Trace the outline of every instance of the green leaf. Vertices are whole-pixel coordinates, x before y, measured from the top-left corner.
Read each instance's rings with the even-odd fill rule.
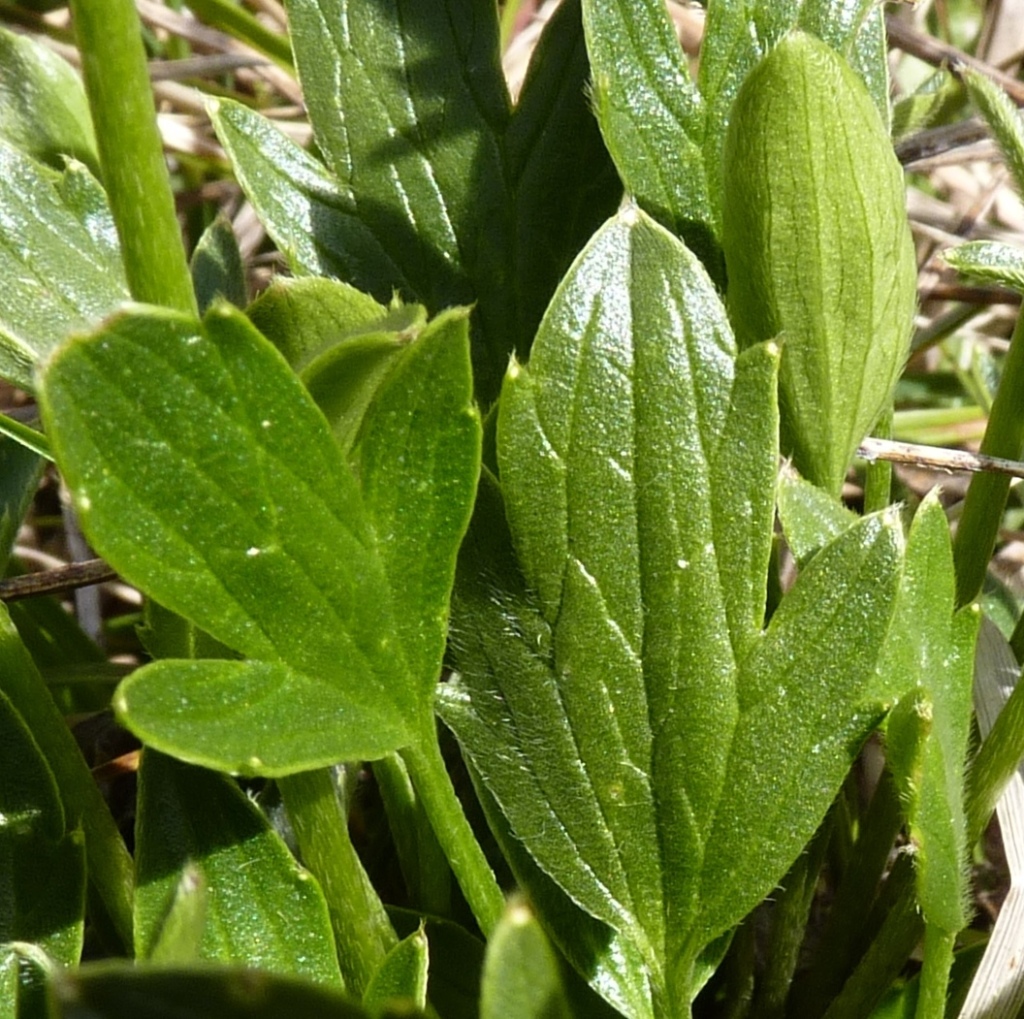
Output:
[[[426,1006],[429,953],[427,937],[421,927],[393,948],[373,977],[363,997],[363,1005],[375,1017],[383,1014],[390,1006],[398,1010],[411,1006],[422,1011]]]
[[[346,188],[316,160],[304,152],[261,115],[240,104],[227,100],[210,100],[207,110],[219,138],[231,160],[236,176],[268,232],[297,274],[334,276],[374,295],[379,301],[386,302],[395,290],[411,293],[406,280],[371,229],[358,218],[350,190]]]
[[[942,121],[943,116],[952,113],[955,106],[963,103],[963,90],[960,82],[945,69],[940,69],[928,78],[913,92],[900,98],[893,106],[891,135],[895,139],[901,139]]]
[[[512,900],[488,945],[481,991],[480,1019],[571,1019],[572,1014],[567,1001],[556,954],[536,917],[524,901]]]
[[[258,330],[272,342],[296,371],[302,370],[318,354],[344,337],[366,331],[386,316],[389,309],[355,287],[332,280],[315,277],[291,278],[277,276],[245,311]]]
[[[186,875],[205,888],[205,908],[195,958],[207,961],[236,964],[285,975],[303,976],[327,986],[342,986],[326,904],[314,879],[298,865],[259,811],[233,781],[220,774],[187,765],[147,750],[140,770],[136,847],[137,884],[135,937],[137,957],[150,958]]]
[[[967,278],[985,284],[993,284],[1006,287],[1019,292],[1024,292],[1024,254],[1019,247],[994,241],[975,241],[965,243],[944,252],[942,257],[949,265]]]
[[[8,561],[14,546],[21,524],[34,496],[45,464],[36,453],[10,438],[4,437],[0,442],[0,572],[6,573]]]
[[[57,168],[62,168],[62,157],[70,157],[86,163],[94,173],[99,172],[95,138],[85,92],[79,77],[67,62],[50,49],[31,37],[0,29],[0,137],[33,158]]]
[[[861,80],[833,50],[813,37],[795,32],[781,42],[747,79],[734,105],[725,150],[723,237],[729,272],[729,311],[742,346],[781,336],[783,349],[780,389],[784,443],[802,475],[837,495],[854,450],[887,405],[906,357],[916,298],[916,262],[906,214],[902,175],[883,124]],[[836,102],[846,111],[842,119],[835,116]]]
[[[167,726],[167,740],[159,747],[197,762],[242,770],[265,766],[277,774],[351,757],[377,757],[408,742],[411,724],[428,708],[426,693],[410,688],[394,624],[385,573],[357,486],[324,420],[285,361],[241,314],[221,304],[200,324],[183,315],[151,309],[122,314],[100,331],[65,345],[46,365],[41,394],[45,422],[84,528],[100,554],[161,603],[255,662],[156,662],[129,678],[117,697],[117,708],[131,724]],[[236,726],[227,744],[226,709],[215,715],[216,689],[231,695],[226,708],[249,711],[244,727]]]
[[[964,67],[961,76],[971,99],[989,126],[1002,152],[1019,190],[1024,190],[1024,129],[1017,108],[1002,89],[984,74]]]
[[[219,215],[201,236],[192,255],[190,267],[199,310],[203,314],[217,298],[225,300],[243,309],[247,303],[247,287],[241,254],[230,221]]]
[[[507,166],[516,188],[516,257],[522,336],[530,341],[558,283],[589,238],[615,210],[621,199],[623,187],[602,137],[589,100],[590,67],[583,33],[580,0],[564,0],[554,11],[537,44],[505,138]]]
[[[458,550],[471,516],[478,478],[481,450],[481,423],[473,400],[468,313],[457,309],[437,317],[406,349],[370,404],[353,457],[367,513],[377,533],[381,557],[393,596],[396,621],[411,674],[429,699],[440,674],[447,633],[448,612]]]
[[[801,478],[792,471],[784,470],[780,476],[777,495],[778,511],[787,543],[801,568],[824,546],[850,528],[859,519],[856,515],[822,489]]]
[[[30,731],[8,697],[0,691],[0,903],[0,942],[24,942],[36,945],[50,957],[68,966],[78,964],[83,942],[86,875],[84,841],[81,831],[69,830],[55,779]]]
[[[152,940],[146,955],[148,961],[165,965],[187,965],[199,958],[205,929],[207,904],[207,886],[200,870],[189,863],[183,868],[165,906],[163,912],[152,926]],[[140,931],[136,925],[135,931],[137,939]]]
[[[104,799],[62,715],[46,687],[33,660],[13,624],[5,606],[0,605],[0,690],[9,700],[32,735],[54,777],[65,812],[84,832],[90,882],[99,895],[112,921],[116,936],[122,939],[126,952],[131,943],[131,912],[132,864]],[[66,621],[67,615],[56,606]]]
[[[902,536],[895,516],[869,517],[818,554],[762,632],[773,517],[776,351],[768,344],[738,355],[711,281],[685,247],[641,213],[628,209],[597,234],[562,285],[541,327],[529,368],[513,367],[502,393],[497,450],[511,531],[524,577],[517,580],[492,538],[470,543],[460,564],[455,655],[461,674],[445,695],[443,712],[511,826],[544,871],[578,904],[619,933],[645,961],[653,999],[687,1000],[706,973],[696,965],[704,948],[738,922],[782,877],[821,821],[854,756],[892,697],[874,677],[874,656],[889,626],[902,559]]]
[[[51,976],[58,968],[54,961],[43,951],[33,944],[23,941],[0,945],[0,1013],[20,1019],[53,1019],[48,1003],[47,986]]]
[[[509,116],[509,102],[500,66],[496,10],[475,0],[445,0],[441,8],[408,0],[383,5],[375,0],[289,0],[289,22],[296,61],[318,146],[341,185],[351,196],[360,219],[380,241],[431,314],[453,305],[477,304],[480,326],[475,365],[478,388],[490,399],[513,347],[530,339],[520,335],[510,260],[513,225],[513,192],[506,178],[501,141]]]
[[[893,627],[879,666],[880,673],[909,688],[892,715],[887,728],[887,756],[904,803],[914,852],[919,902],[927,922],[952,935],[967,924],[967,842],[964,797],[967,746],[970,733],[973,650],[981,613],[971,607],[954,614],[955,584],[948,525],[938,497],[932,493],[918,508],[908,539],[904,577]]]
[[[717,282],[724,283],[724,267],[719,241],[720,221],[710,199],[702,145],[705,129],[705,104],[687,72],[682,51],[660,0],[583,0],[584,22],[593,76],[593,102],[604,139],[626,188],[647,211],[680,236],[703,261]]]
[[[121,963],[104,963],[57,975],[53,983],[53,996],[56,1019],[196,1019],[279,1019],[284,1015],[301,1016],[305,1019],[371,1019],[369,1013],[340,994],[307,981],[239,968],[218,967],[177,969],[137,967]]]
[[[92,325],[129,297],[119,257],[96,235],[95,226],[102,232],[109,221],[109,212],[102,223],[83,221],[76,195],[68,193],[68,181],[81,171],[69,169],[62,178],[38,164],[0,140],[0,207],[5,211],[0,220],[0,278],[6,280],[0,298],[0,376],[29,391],[34,391],[33,369],[73,329]]]

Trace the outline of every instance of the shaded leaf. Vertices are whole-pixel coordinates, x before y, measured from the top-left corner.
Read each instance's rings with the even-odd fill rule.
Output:
[[[451,306],[477,302],[479,329],[474,365],[478,388],[488,400],[493,396],[510,352],[524,337],[520,337],[510,258],[513,224],[513,193],[506,176],[500,140],[509,118],[509,101],[499,64],[497,10],[472,0],[445,0],[440,10],[415,0],[289,0],[289,21],[296,61],[317,143],[333,173],[352,199],[359,218],[380,241],[416,294],[433,315]],[[316,83],[333,82],[328,90]]]
[[[201,236],[192,255],[190,266],[198,306],[201,313],[205,312],[217,298],[225,300],[243,309],[248,302],[245,275],[240,251],[230,221],[219,215]]]
[[[278,1019],[285,1015],[302,1016],[306,1019],[370,1019],[369,1013],[337,992],[306,981],[238,968],[177,969],[136,967],[122,963],[106,963],[58,975],[54,982],[54,1000],[57,1019],[230,1019]]]
[[[86,872],[82,832],[68,829],[55,778],[26,725],[8,697],[0,691],[0,904],[0,942],[25,942],[36,946],[51,958],[66,965],[77,965],[83,944]]]
[[[205,907],[200,915],[195,959],[248,966],[285,975],[304,976],[325,985],[342,986],[326,903],[314,879],[299,866],[257,808],[231,780],[220,774],[189,766],[147,750],[140,771],[136,848],[137,881],[135,938],[138,958],[150,958],[166,933],[168,911],[180,901],[183,878],[204,889]],[[162,959],[166,962],[185,962],[189,959]]]

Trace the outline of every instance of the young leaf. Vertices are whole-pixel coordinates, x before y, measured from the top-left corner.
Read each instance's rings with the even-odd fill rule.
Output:
[[[85,92],[79,77],[67,62],[47,47],[29,36],[0,29],[0,137],[30,156],[57,168],[62,167],[62,157],[70,157],[85,162],[94,173],[98,172],[96,142]]]
[[[729,311],[742,345],[782,336],[783,350],[780,389],[784,443],[802,474],[837,495],[854,450],[885,407],[905,360],[916,295],[916,262],[905,209],[902,175],[882,121],[860,79],[830,47],[810,36],[795,32],[779,44],[748,77],[733,108],[725,151],[723,240],[729,272]],[[834,115],[837,101],[846,112],[840,119]]]
[[[413,291],[372,230],[358,218],[350,190],[341,186],[336,178],[258,113],[230,100],[211,100],[207,108],[218,138],[231,159],[236,176],[269,233],[296,273],[338,277],[386,303],[397,289],[409,294]]]
[[[5,211],[0,221],[0,277],[6,281],[0,295],[0,376],[30,391],[34,389],[33,369],[72,329],[91,326],[129,296],[119,256],[96,238],[79,214],[80,209],[61,193],[61,178],[0,140],[0,207]]]
[[[801,568],[806,565],[809,559],[823,547],[852,526],[858,519],[856,515],[821,489],[800,477],[791,470],[783,470],[780,476],[777,497],[779,516],[788,545]]]
[[[702,145],[705,129],[705,106],[687,71],[680,46],[660,0],[583,0],[584,22],[592,70],[595,111],[608,149],[627,189],[645,209],[685,241],[719,283],[724,283],[724,267],[719,240],[720,222],[710,199]]]
[[[964,69],[962,76],[970,97],[985,119],[997,141],[1018,188],[1024,191],[1024,127],[1021,123],[1018,110],[1003,90],[982,73],[969,69]]]
[[[283,359],[241,314],[221,304],[200,324],[185,316],[156,310],[135,310],[62,347],[44,368],[41,397],[45,421],[85,530],[102,556],[154,597],[236,651],[259,661],[157,662],[135,673],[117,696],[118,711],[133,724],[137,704],[140,725],[168,726],[163,748],[195,761],[229,769],[269,767],[277,774],[351,757],[378,756],[409,741],[409,724],[427,709],[427,695],[410,689],[392,615],[387,580],[358,489],[322,416]],[[229,693],[232,709],[249,711],[246,723],[225,743],[231,725],[213,707],[217,696]]]
[[[471,515],[479,471],[481,436],[480,416],[474,404],[469,345],[469,320],[466,311],[457,308],[434,319],[406,349],[376,394],[364,419],[353,459],[361,484],[364,506],[378,537],[380,554],[392,592],[396,621],[411,674],[429,699],[439,678],[447,634],[448,612],[457,552]]]
[[[429,951],[427,937],[421,927],[393,948],[375,974],[363,996],[363,1005],[375,1018],[386,1014],[389,1008],[397,1010],[406,1009],[410,1006],[423,1010],[426,1006],[427,980],[429,965]]]
[[[36,945],[53,959],[69,966],[78,964],[83,942],[86,874],[84,840],[80,831],[68,830],[55,779],[31,734],[9,698],[0,691],[0,901],[5,905],[0,912],[0,942],[24,942]]]
[[[259,811],[233,781],[220,774],[185,765],[147,749],[140,771],[136,848],[137,883],[135,936],[137,957],[150,958],[182,878],[188,874],[205,887],[205,909],[197,947],[196,959],[242,965],[286,975],[303,976],[325,985],[342,986],[326,904],[314,879],[302,870]]]
[[[475,362],[477,385],[488,400],[496,389],[509,354],[521,340],[510,263],[513,223],[513,193],[506,176],[500,141],[509,119],[509,101],[500,67],[496,10],[473,0],[446,0],[440,9],[411,0],[382,5],[375,0],[290,0],[288,9],[294,52],[318,146],[342,187],[350,192],[359,218],[381,242],[419,298],[434,314],[449,306],[477,302],[481,339]]]
[[[204,231],[192,255],[190,267],[200,313],[204,313],[218,298],[228,301],[238,307],[244,308],[248,302],[245,274],[240,251],[230,221],[219,215],[216,220]]]
[[[980,615],[971,607],[954,614],[955,587],[949,530],[942,507],[933,494],[918,509],[909,536],[904,577],[893,628],[879,665],[879,672],[910,687],[887,727],[887,755],[907,812],[915,860],[919,901],[926,921],[951,935],[966,925],[967,838],[964,799],[965,768],[970,727],[973,650]]]
[[[481,991],[480,1019],[571,1019],[572,1014],[563,987],[557,958],[538,920],[525,902],[513,900],[489,942]]]
[[[1024,252],[1018,247],[994,241],[976,241],[965,243],[944,252],[942,258],[953,268],[968,278],[986,284],[1002,285],[1018,292],[1024,292]]]

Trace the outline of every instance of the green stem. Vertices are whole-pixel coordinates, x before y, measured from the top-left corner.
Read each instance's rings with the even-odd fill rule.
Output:
[[[5,608],[0,607],[0,685],[30,730],[54,775],[70,824],[80,823],[84,833],[89,879],[105,910],[123,951],[130,955],[133,943],[132,932],[134,871],[132,861],[107,805],[90,772],[81,752],[26,649]]]
[[[412,906],[422,913],[444,918],[451,917],[451,870],[409,777],[408,772],[401,758],[394,754],[373,762],[372,767],[384,804],[403,876]]]
[[[348,835],[347,815],[330,769],[319,769],[279,779],[278,785],[297,839],[303,861],[320,883],[328,905],[338,950],[341,969],[349,993],[361,997],[385,956],[399,942],[382,904],[362,866]]]
[[[889,461],[877,460],[868,463],[865,472],[864,512],[867,514],[886,509],[892,500],[892,465]],[[880,438],[892,438],[893,413],[891,407],[878,423],[872,434]]]
[[[400,753],[439,842],[483,934],[488,937],[503,913],[504,897],[484,854],[465,816],[446,769],[435,734],[432,727],[416,745],[405,748]]]
[[[71,7],[82,63],[82,70],[96,133],[103,179],[120,240],[130,292],[135,300],[197,314],[196,306],[156,119],[138,15],[133,0],[71,0]]]
[[[287,37],[277,33],[266,27],[234,0],[189,0],[188,6],[195,15],[213,27],[220,29],[269,57],[285,70],[294,73],[291,48]]]
[[[945,1013],[956,935],[944,932],[929,924],[925,931],[923,965],[919,980],[919,995],[914,1019],[943,1019]]]
[[[980,593],[994,547],[1010,484],[1009,477],[989,473],[975,474],[969,486],[954,544],[954,560],[956,569],[958,607],[968,604]],[[1024,445],[1024,415],[1021,411],[1024,401],[1024,319],[1023,313],[1017,321],[981,447],[982,454],[1009,459],[1019,459]]]
[[[975,845],[992,815],[1001,793],[1024,757],[1024,682],[1017,682],[974,758],[967,774],[967,824],[969,845]]]

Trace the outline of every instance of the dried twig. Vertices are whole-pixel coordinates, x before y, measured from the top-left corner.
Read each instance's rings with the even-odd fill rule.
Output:
[[[0,601],[8,602],[26,598],[62,592],[115,580],[118,574],[102,559],[93,559],[80,562],[73,563],[53,569],[0,580]]]
[[[870,437],[864,440],[858,450],[858,456],[868,461],[883,460],[948,472],[990,472],[1004,474],[1018,478],[1024,478],[1024,462],[1016,461],[958,450],[907,443]]]

